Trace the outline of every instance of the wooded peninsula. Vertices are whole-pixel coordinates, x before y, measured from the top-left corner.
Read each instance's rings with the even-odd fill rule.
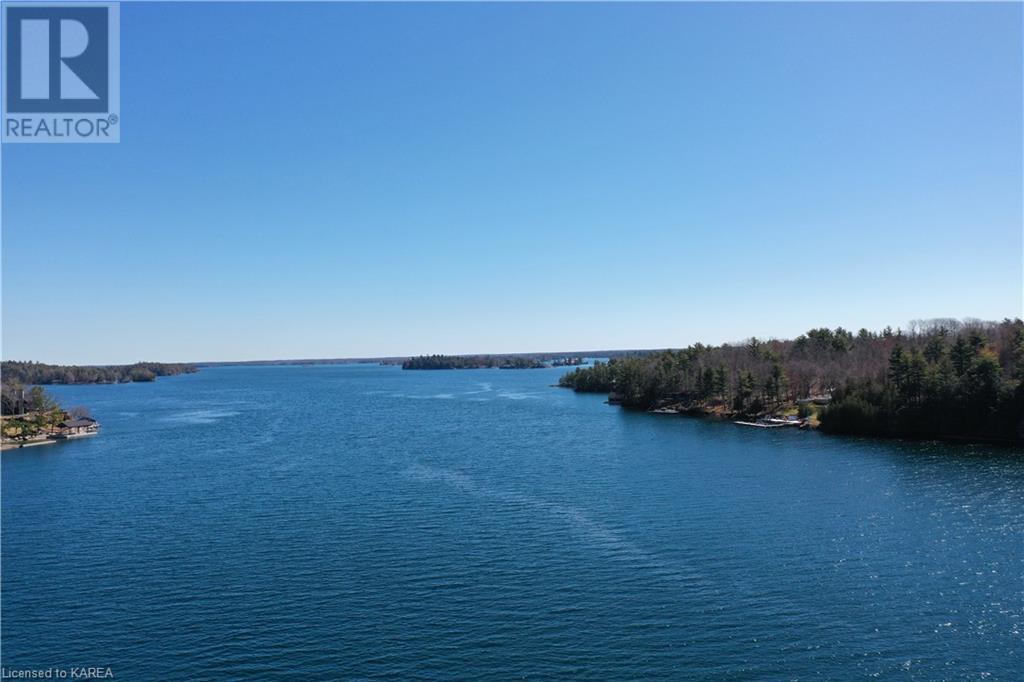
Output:
[[[745,419],[799,415],[827,432],[888,437],[933,438],[1021,443],[1024,438],[1024,323],[1019,319],[988,322],[973,320],[938,319],[914,322],[906,330],[889,328],[877,333],[862,329],[855,334],[840,327],[813,329],[792,340],[760,340],[754,337],[744,343],[710,346],[698,343],[682,350],[663,350],[614,359],[574,370],[560,378],[560,385],[581,392],[608,393],[610,401],[631,408]]]

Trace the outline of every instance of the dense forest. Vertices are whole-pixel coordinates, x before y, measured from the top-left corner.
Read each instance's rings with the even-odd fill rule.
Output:
[[[544,367],[544,363],[539,360],[525,356],[499,355],[476,355],[464,356],[430,355],[410,358],[402,362],[401,368],[415,370],[451,369],[473,369],[498,367],[504,369],[528,369]]]
[[[1020,442],[1024,434],[1024,323],[1019,319],[999,322],[943,319],[913,322],[906,330],[887,328],[881,332],[814,329],[790,341],[752,339],[741,344],[702,345],[619,358],[570,372],[561,378],[560,384],[578,391],[609,393],[612,401],[643,410],[670,405],[680,411],[746,417],[769,415],[799,408],[801,416],[810,416],[815,402],[825,403],[815,415],[824,431],[863,435],[984,439]]]
[[[130,365],[108,366],[87,366],[55,365],[33,362],[3,361],[0,370],[4,384],[42,385],[59,384],[119,383],[153,381],[160,376],[168,376],[196,372],[197,368],[193,365],[177,363],[170,364],[141,362]]]

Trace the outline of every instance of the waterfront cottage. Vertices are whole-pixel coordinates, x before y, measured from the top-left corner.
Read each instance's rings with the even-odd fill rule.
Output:
[[[97,432],[99,426],[95,419],[87,417],[66,419],[58,424],[56,436],[68,438],[93,434]]]

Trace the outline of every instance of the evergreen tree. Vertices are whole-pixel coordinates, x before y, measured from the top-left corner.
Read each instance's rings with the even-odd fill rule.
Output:
[[[905,382],[907,373],[907,362],[902,347],[897,344],[891,351],[889,360],[888,377],[897,390],[900,390]]]
[[[953,368],[959,378],[965,374],[971,362],[973,355],[972,349],[962,337],[958,337],[954,343],[950,352],[950,356]]]
[[[945,344],[943,335],[939,334],[930,338],[925,346],[924,353],[925,359],[930,363],[936,363],[941,360],[945,353]]]

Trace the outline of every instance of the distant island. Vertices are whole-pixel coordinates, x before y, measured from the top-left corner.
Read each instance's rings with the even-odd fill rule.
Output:
[[[749,339],[746,343],[715,346],[696,344],[684,349],[643,353],[577,369],[561,377],[560,385],[581,392],[608,393],[610,402],[637,409],[783,423],[787,417],[832,433],[876,436],[1020,442],[1024,439],[1024,323],[1019,319],[992,322],[939,319],[912,323],[909,330],[887,328],[877,333],[862,329],[855,334],[842,328],[816,328],[790,341]]]
[[[470,369],[491,368],[514,369],[529,369],[546,367],[545,363],[537,359],[521,355],[470,355],[466,356],[446,355],[428,355],[409,358],[401,363],[402,369],[413,370]]]
[[[427,355],[402,359],[400,363],[396,362],[383,361],[382,364],[401,364],[402,369],[418,370],[423,369],[476,369],[489,368],[512,369],[532,369],[548,367],[556,367],[579,366],[585,363],[584,357],[576,354],[538,353],[518,353],[516,354],[490,355]],[[604,351],[598,357],[615,357],[627,353],[634,353],[643,351]]]
[[[3,361],[0,370],[4,384],[44,385],[55,384],[104,384],[154,381],[159,376],[171,376],[199,371],[193,364],[142,362],[126,365],[90,366],[64,365],[53,365],[35,362]]]
[[[204,361],[192,363],[196,368],[237,366],[308,366],[350,364],[377,364],[391,366],[400,366],[413,359],[432,356],[360,356],[358,357],[312,358],[287,358],[259,360]],[[574,366],[584,364],[584,358],[599,358],[608,359],[651,351],[645,350],[606,350],[505,353],[497,354],[479,353],[460,356],[441,356],[446,357],[481,358],[488,357],[513,358],[527,358],[539,361],[547,366]]]

